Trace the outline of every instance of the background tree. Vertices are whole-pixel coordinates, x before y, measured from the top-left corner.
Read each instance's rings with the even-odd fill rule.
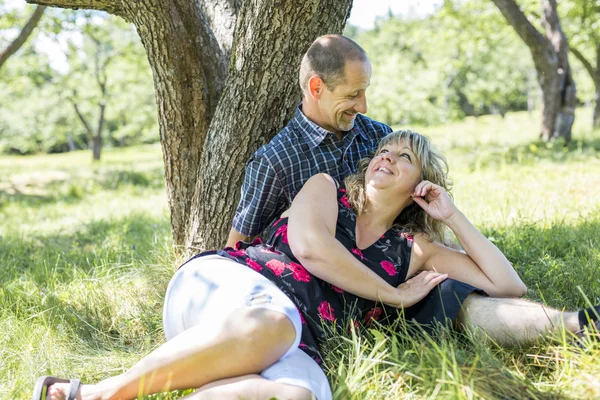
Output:
[[[29,154],[37,152],[51,153],[93,148],[90,136],[72,104],[76,103],[78,111],[95,134],[98,124],[101,105],[104,101],[103,126],[103,145],[112,147],[159,142],[156,103],[151,72],[145,51],[133,26],[116,17],[98,11],[77,11],[49,8],[38,26],[38,34],[20,49],[3,68],[0,78],[0,90],[4,100],[0,106],[0,153]],[[18,25],[29,15],[31,6],[11,9],[12,25]],[[0,38],[14,34],[2,18]],[[95,64],[99,66],[99,78],[104,84],[104,96],[98,83]]]
[[[593,83],[595,91],[594,99],[595,105],[593,116],[593,128],[600,128],[600,5],[597,1],[589,0],[575,0],[561,4],[565,9],[566,23],[565,29],[570,39],[569,47],[572,53],[582,64],[589,75]]]
[[[46,7],[44,6],[39,6],[35,8],[34,12],[15,38],[8,45],[4,50],[0,50],[0,69],[3,65],[14,53],[16,53],[31,35],[41,19]],[[4,10],[0,6],[0,15],[4,14],[3,16],[10,24],[14,21],[11,15],[6,14],[6,10]]]
[[[575,116],[574,111],[576,103],[576,89],[568,59],[569,49],[567,39],[562,30],[558,13],[556,0],[541,0],[542,10],[542,25],[544,29],[544,34],[540,33],[529,20],[514,0],[492,0],[500,10],[508,22],[515,30],[529,48],[538,76],[538,81],[542,90],[542,120],[540,137],[546,142],[561,137],[568,142],[571,138],[571,131]]]
[[[388,16],[378,20],[373,30],[363,31],[355,27],[347,27],[345,33],[357,40],[367,50],[373,65],[373,74],[369,91],[369,116],[392,125],[403,124],[436,124],[471,116],[527,109],[528,96],[537,97],[537,91],[531,92],[528,88],[529,76],[533,66],[525,48],[516,34],[491,2],[469,1],[453,3],[448,2],[433,14],[421,17],[407,16]]]
[[[113,28],[107,18],[97,17],[92,14],[84,16],[79,23],[83,41],[80,47],[71,42],[68,58],[73,71],[64,82],[64,87],[69,87],[73,96],[67,96],[84,128],[87,135],[88,147],[92,150],[93,160],[100,160],[101,151],[103,147],[106,109],[109,102],[117,96],[112,96],[113,85],[109,85],[109,74],[119,72],[108,68],[114,59],[135,51],[135,40],[128,26]],[[87,93],[80,95],[82,81],[93,82],[91,88],[87,84]],[[81,102],[86,103],[89,112],[82,111]],[[131,113],[138,112],[132,109]],[[91,122],[94,117],[96,122]]]
[[[352,0],[309,0],[300,2],[293,0],[217,0],[209,1],[173,0],[151,0],[143,2],[131,2],[120,0],[30,0],[31,3],[71,8],[84,8],[102,10],[117,15],[134,24],[146,49],[153,73],[157,99],[161,142],[163,149],[166,182],[175,244],[201,249],[220,247],[224,243],[235,209],[243,176],[243,162],[262,144],[271,138],[291,116],[300,97],[297,82],[297,70],[301,56],[311,42],[321,34],[341,31],[349,14]]]

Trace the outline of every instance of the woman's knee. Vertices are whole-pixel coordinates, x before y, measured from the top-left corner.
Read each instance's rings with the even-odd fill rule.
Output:
[[[296,331],[292,322],[285,314],[265,308],[243,308],[234,310],[226,320],[223,327],[224,333],[230,333],[234,332],[240,338],[247,341],[250,348],[258,349],[263,347],[282,348],[284,352],[291,347],[296,337]]]

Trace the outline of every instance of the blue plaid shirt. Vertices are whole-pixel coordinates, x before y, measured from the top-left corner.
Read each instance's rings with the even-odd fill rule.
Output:
[[[384,124],[372,120],[360,114],[357,115],[353,129],[347,132],[340,143],[335,134],[324,129],[308,119],[298,107],[292,120],[267,144],[258,149],[247,163],[245,177],[241,191],[241,198],[233,222],[233,229],[247,236],[257,236],[274,220],[289,207],[293,199],[308,179],[318,173],[327,173],[339,182],[349,175],[355,173],[360,160],[376,150],[379,139],[391,132],[391,128]]]

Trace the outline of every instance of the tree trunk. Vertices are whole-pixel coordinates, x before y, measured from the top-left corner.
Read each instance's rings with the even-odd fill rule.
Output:
[[[300,98],[297,75],[301,56],[316,37],[325,33],[341,32],[349,14],[351,0],[174,0],[148,0],[141,2],[118,0],[27,0],[34,3],[63,7],[99,9],[118,15],[134,23],[145,47],[153,74],[157,100],[161,141],[165,166],[165,176],[175,245],[191,245],[197,250],[221,247],[225,242],[237,203],[246,159],[261,145],[267,142],[288,120]]]
[[[96,132],[93,136],[92,141],[92,145],[93,161],[99,161],[101,157],[101,152],[103,145],[103,139],[102,134],[104,122],[104,118],[106,105],[104,100],[102,100],[99,105],[100,110],[99,113],[99,117],[98,124]]]
[[[552,141],[562,137],[567,143],[571,138],[571,131],[574,120],[574,112],[576,101],[576,90],[568,60],[569,49],[567,40],[561,29],[557,9],[556,0],[542,0],[542,24],[545,29],[545,35],[543,35],[530,23],[514,0],[492,0],[500,10],[509,23],[530,49],[538,77],[538,81],[542,91],[542,121],[540,131],[540,138],[545,141]]]
[[[8,45],[6,49],[0,51],[0,69],[4,63],[25,43],[32,33],[34,29],[38,24],[45,10],[46,6],[38,6],[28,21],[22,29],[18,36]]]
[[[292,116],[295,108],[301,99],[298,81],[298,74],[301,57],[315,38],[326,33],[341,33],[351,8],[351,0],[257,1],[244,1],[238,21],[227,83],[208,133],[208,137],[198,172],[198,180],[192,203],[192,223],[189,228],[186,247],[191,251],[219,248],[224,245],[239,198],[240,188],[243,180],[245,162],[258,147],[272,138]]]
[[[600,129],[600,78],[595,84],[595,105],[593,115],[593,128],[598,129]]]
[[[596,62],[595,75],[593,80],[595,87],[595,105],[593,117],[593,127],[599,129],[600,129],[600,43],[596,43]]]

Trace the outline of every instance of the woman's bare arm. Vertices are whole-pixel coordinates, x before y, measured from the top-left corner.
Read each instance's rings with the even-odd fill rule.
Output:
[[[335,182],[329,175],[319,174],[310,179],[295,198],[289,211],[288,234],[291,249],[294,255],[311,274],[357,296],[395,306],[410,306],[425,296],[434,287],[446,277],[433,271],[414,280],[412,287],[396,288],[390,285],[373,271],[356,259],[335,237],[338,213],[337,194]]]
[[[415,188],[415,201],[429,213],[432,217],[442,221],[453,231],[461,244],[466,254],[431,241],[425,235],[416,235],[413,250],[415,266],[412,261],[410,269],[417,268],[420,263],[424,269],[447,273],[451,278],[465,282],[482,289],[492,296],[501,297],[520,297],[526,293],[526,287],[510,263],[499,249],[480,233],[477,229],[454,204],[444,189],[429,182],[424,181]]]

